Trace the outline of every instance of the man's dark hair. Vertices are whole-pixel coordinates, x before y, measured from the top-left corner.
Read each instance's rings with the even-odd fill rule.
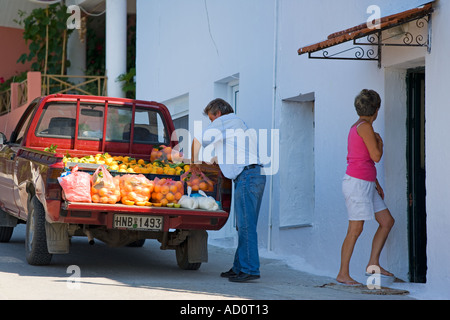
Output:
[[[217,116],[217,112],[220,111],[222,116],[223,115],[231,113],[234,113],[234,111],[230,104],[224,100],[219,98],[213,100],[205,107],[204,111],[203,111],[206,116],[210,113]]]

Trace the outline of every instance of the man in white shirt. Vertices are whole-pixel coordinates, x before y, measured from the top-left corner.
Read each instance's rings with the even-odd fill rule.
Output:
[[[207,150],[213,149],[216,155],[215,160],[218,164],[224,176],[234,181],[235,186],[234,199],[234,206],[239,240],[233,266],[229,271],[221,273],[221,277],[225,277],[234,282],[243,282],[260,278],[257,232],[257,224],[266,178],[263,174],[257,151],[257,140],[256,131],[249,129],[243,120],[236,116],[231,106],[222,99],[215,99],[208,104],[204,110],[204,114],[211,120],[211,124],[203,131],[202,144],[195,137],[192,146],[192,157],[191,161],[195,164],[198,160],[199,151],[202,145]]]

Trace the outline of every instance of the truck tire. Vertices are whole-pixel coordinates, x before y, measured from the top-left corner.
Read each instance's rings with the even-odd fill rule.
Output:
[[[31,265],[49,265],[53,255],[48,252],[46,236],[45,221],[45,212],[43,207],[35,195],[31,200],[26,228],[25,247],[26,256],[27,262]]]
[[[201,267],[201,262],[197,263],[190,263],[188,259],[188,243],[189,239],[188,237],[185,241],[176,247],[176,257],[177,263],[180,268],[184,270],[197,270]]]
[[[1,226],[0,229],[0,243],[5,243],[9,242],[11,238],[13,233],[14,227],[5,227]]]

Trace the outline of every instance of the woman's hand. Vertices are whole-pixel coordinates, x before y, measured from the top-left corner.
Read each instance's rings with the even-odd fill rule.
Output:
[[[376,189],[381,198],[384,200],[384,191],[383,189],[378,182],[378,180],[375,181],[376,185]]]

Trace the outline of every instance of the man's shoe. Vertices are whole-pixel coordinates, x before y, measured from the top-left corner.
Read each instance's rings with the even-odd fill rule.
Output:
[[[259,279],[260,277],[260,275],[253,275],[240,272],[239,274],[233,277],[229,277],[229,281],[234,282],[244,282]]]
[[[228,278],[237,276],[237,274],[233,271],[232,267],[230,270],[226,272],[222,272],[220,275],[221,277]]]

